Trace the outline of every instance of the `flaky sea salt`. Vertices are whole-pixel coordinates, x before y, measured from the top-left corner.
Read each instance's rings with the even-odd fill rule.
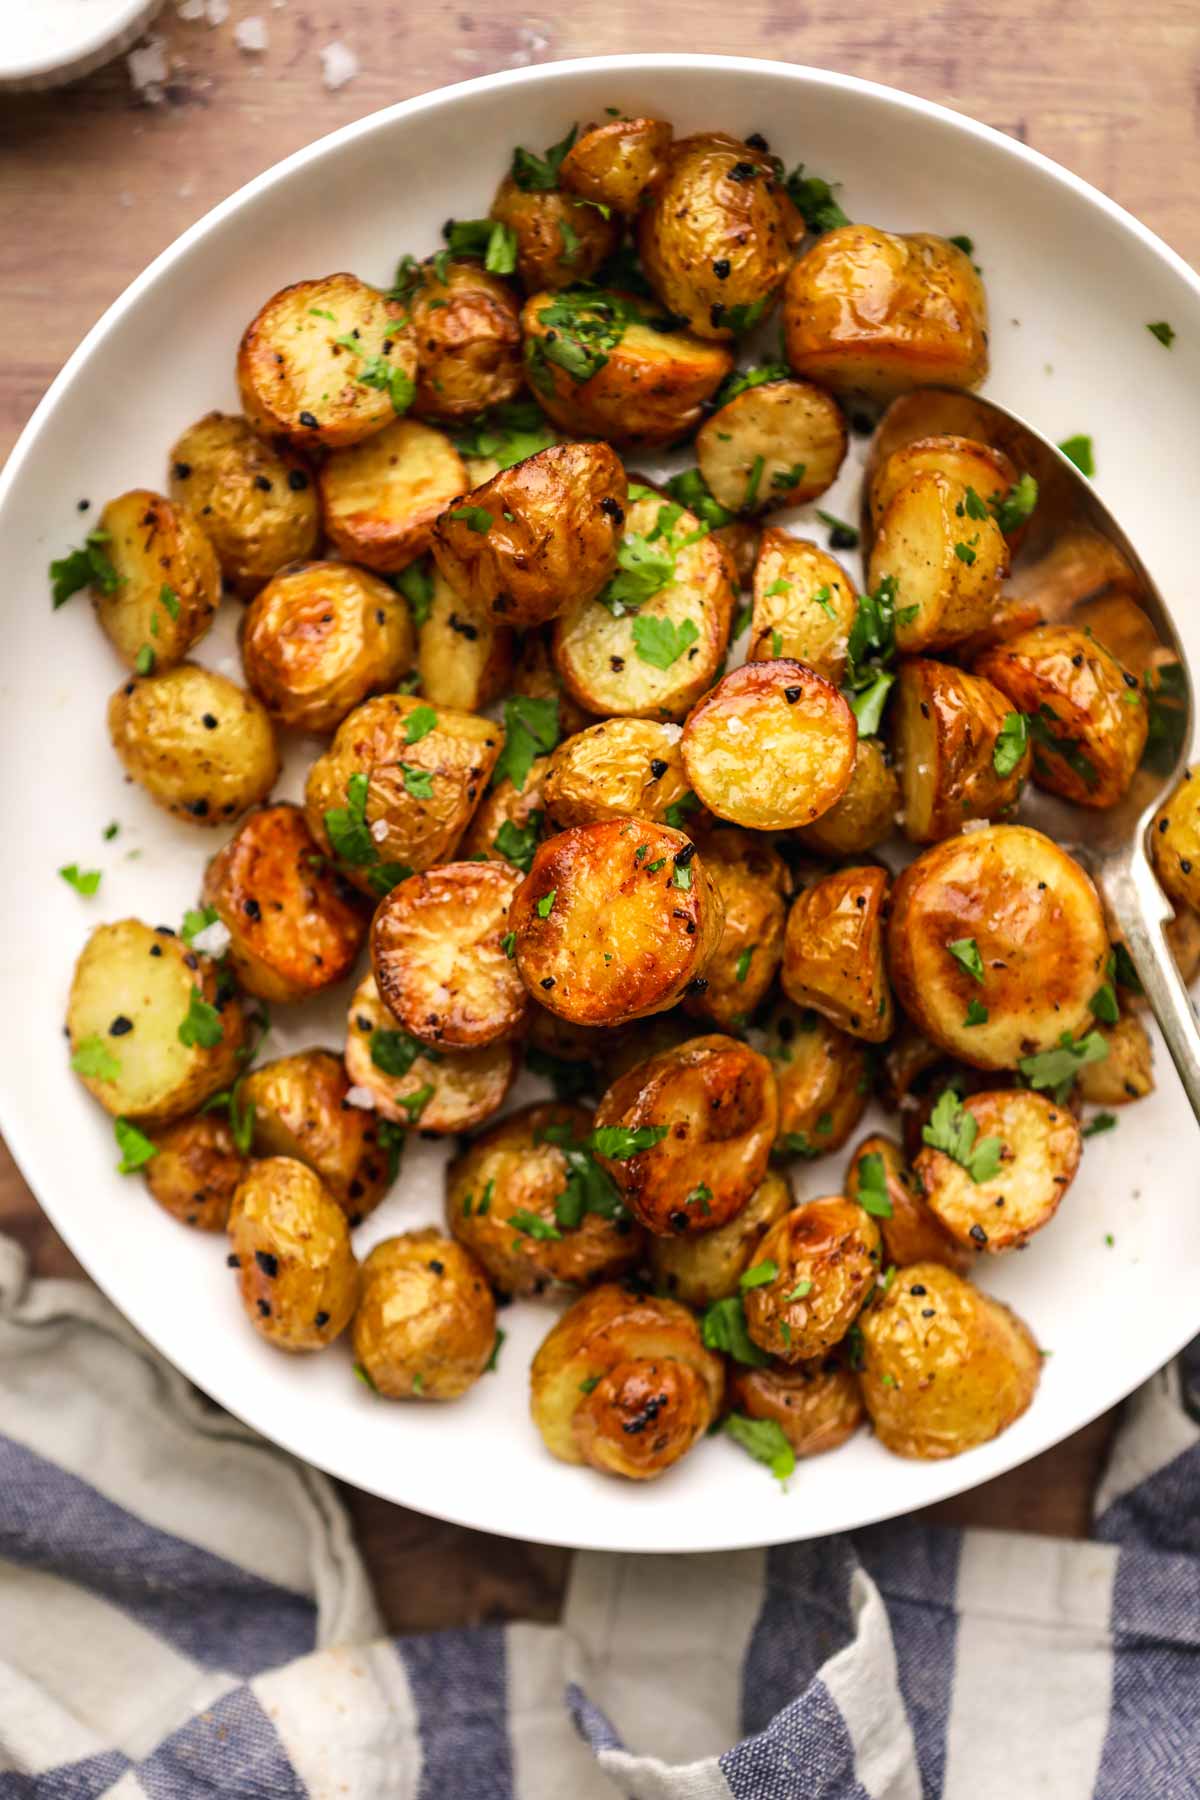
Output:
[[[349,1088],[344,1097],[345,1103],[361,1110],[371,1111],[375,1110],[375,1096],[368,1087],[357,1085]]]
[[[388,836],[388,826],[385,819],[379,817],[369,827],[370,833],[375,842],[381,842]]]
[[[231,934],[227,926],[219,919],[214,921],[192,936],[191,946],[203,954],[218,958],[222,957],[228,949],[231,941]]]
[[[257,15],[252,15],[235,23],[233,35],[235,43],[242,52],[252,54],[265,52],[268,46],[268,31],[265,21]]]
[[[160,89],[168,77],[168,66],[164,38],[154,37],[129,53],[126,60],[131,83],[135,91],[144,97],[151,98],[150,90]]]
[[[205,14],[208,24],[215,27],[225,23],[229,16],[229,0],[206,0],[205,7]]]
[[[336,90],[353,80],[359,71],[359,60],[354,51],[340,41],[335,41],[319,49],[324,85],[331,90]]]
[[[201,22],[205,16],[205,0],[177,0],[176,9],[180,19],[185,22]]]

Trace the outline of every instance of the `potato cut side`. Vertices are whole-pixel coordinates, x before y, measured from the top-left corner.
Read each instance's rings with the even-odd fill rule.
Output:
[[[350,1004],[345,1055],[346,1069],[358,1098],[371,1100],[377,1116],[393,1125],[451,1136],[482,1124],[499,1110],[519,1068],[519,1056],[511,1041],[497,1042],[481,1049],[459,1052],[432,1052],[403,1030],[381,1000],[373,975],[368,975],[357,989]]]
[[[988,625],[1001,581],[1009,569],[1009,547],[991,515],[972,517],[968,488],[939,472],[921,472],[896,492],[882,517],[869,560],[868,585],[875,592],[886,580],[895,584],[896,646],[905,654],[956,645]]]
[[[607,818],[637,816],[663,823],[669,810],[685,807],[689,792],[680,749],[681,727],[652,720],[614,717],[570,736],[560,743],[550,758],[543,786],[546,808],[558,827],[588,824]]]
[[[319,476],[326,534],[345,559],[385,573],[403,570],[430,547],[435,519],[470,485],[462,458],[444,433],[416,419],[397,418],[363,442],[333,453],[323,465]]]
[[[814,882],[797,897],[788,916],[781,981],[784,991],[797,1007],[813,1007],[840,1028],[869,1042],[882,1042],[892,1033],[893,1005],[884,952],[884,932],[890,896],[887,870],[870,865],[836,871]]]
[[[880,1266],[880,1235],[875,1219],[850,1199],[836,1196],[808,1200],[783,1216],[760,1240],[756,1256],[769,1278],[748,1286],[743,1297],[747,1328],[755,1344],[784,1363],[794,1365],[826,1352],[844,1338],[875,1286]]]
[[[489,610],[463,599],[434,565],[430,578],[431,590],[428,612],[420,627],[417,648],[417,666],[421,696],[431,704],[477,713],[493,703],[511,684],[514,649],[512,629],[499,623]]]
[[[1078,1168],[1082,1150],[1081,1132],[1069,1109],[1039,1093],[1015,1089],[969,1095],[961,1104],[977,1125],[974,1151],[980,1154],[990,1138],[998,1141],[999,1166],[993,1176],[977,1179],[953,1157],[926,1144],[912,1165],[930,1209],[958,1243],[975,1252],[996,1254],[1021,1248],[1053,1217]]]
[[[987,444],[965,437],[947,434],[916,439],[893,451],[870,476],[868,491],[871,523],[876,529],[892,498],[920,472],[942,473],[960,485],[972,488],[989,510],[1006,497],[1019,475],[1011,459],[1003,452]]]
[[[990,681],[934,660],[915,658],[902,661],[892,713],[894,742],[900,770],[902,794],[900,822],[906,836],[914,843],[929,843],[957,834],[968,820],[993,820],[1014,809],[1029,771],[1031,755],[1025,722],[1006,695]]]
[[[833,484],[848,447],[846,423],[836,402],[827,392],[804,381],[780,380],[747,388],[713,413],[696,436],[696,452],[700,469],[716,501],[731,512],[755,514],[816,499]]]
[[[221,574],[215,551],[196,517],[185,507],[147,490],[133,490],[110,502],[101,513],[99,546],[111,570],[102,583],[92,583],[92,596],[97,619],[124,665],[143,673],[166,670],[178,664],[208,630],[221,598]]]
[[[778,528],[768,527],[763,531],[753,577],[753,609],[748,655],[750,661],[768,661],[783,657],[804,663],[837,685],[846,672],[848,639],[857,614],[857,596],[853,583],[835,559],[814,543],[794,538]]]

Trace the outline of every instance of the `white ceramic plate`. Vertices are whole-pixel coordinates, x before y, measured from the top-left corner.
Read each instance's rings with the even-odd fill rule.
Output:
[[[892,227],[971,235],[987,281],[993,323],[991,392],[1054,437],[1093,433],[1100,488],[1139,545],[1200,663],[1191,521],[1200,515],[1200,449],[1192,400],[1200,373],[1200,283],[1175,255],[1106,199],[1020,145],[937,107],[867,83],[788,65],[676,55],[589,60],[504,74],[414,100],[349,126],[258,179],[195,226],[127,291],[77,351],[39,408],[0,481],[6,651],[0,664],[0,810],[8,871],[0,893],[0,978],[10,1024],[0,1038],[0,1125],[57,1229],[122,1311],[207,1393],[288,1449],[363,1488],[464,1525],[543,1541],[624,1550],[710,1550],[813,1536],[902,1512],[969,1487],[1046,1448],[1127,1394],[1200,1328],[1200,1235],[1194,1123],[1161,1050],[1158,1093],[1094,1143],[1060,1215],[1027,1252],[984,1272],[985,1283],[1021,1311],[1051,1354],[1033,1408],[1000,1440],[943,1465],[894,1460],[868,1436],[800,1468],[786,1493],[728,1441],[707,1442],[665,1479],[642,1489],[552,1461],[527,1418],[527,1364],[554,1313],[545,1302],[510,1307],[500,1369],[454,1407],[399,1406],[375,1400],[352,1378],[345,1344],[317,1358],[286,1358],[261,1343],[242,1318],[220,1240],[190,1234],[151,1204],[140,1180],[117,1177],[111,1124],[69,1075],[60,1028],[73,960],[91,924],[131,913],[173,925],[196,895],[202,862],[220,839],[174,824],[122,780],[105,735],[105,699],[122,676],[82,597],[52,617],[45,569],[123,487],[164,483],[166,451],[180,429],[211,406],[235,409],[234,350],[240,331],[265,297],[290,280],[344,268],[386,282],[401,251],[431,252],[443,219],[480,213],[516,141],[540,148],[609,105],[668,116],[681,129],[760,130],[783,157],[840,180],[850,215]],[[396,1192],[356,1235],[360,1250],[395,1230],[440,1218],[442,1147],[412,1146]],[[343,1040],[341,1004],[288,1011],[270,1051]],[[81,901],[53,872],[70,860],[105,869],[100,895]],[[236,675],[232,604],[200,656]],[[798,1169],[800,1195],[837,1188],[843,1162]],[[856,467],[824,502],[836,514],[855,516]],[[311,744],[298,746],[283,791],[296,794]],[[1144,328],[1162,318],[1179,333],[1168,352]],[[110,818],[123,826],[114,844],[100,842]]]

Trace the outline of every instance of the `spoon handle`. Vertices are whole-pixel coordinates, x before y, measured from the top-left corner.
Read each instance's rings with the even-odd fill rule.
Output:
[[[1196,1118],[1200,1123],[1200,1022],[1164,935],[1164,927],[1174,915],[1140,848],[1127,865],[1104,868],[1100,880],[1110,910],[1121,930],[1150,1007],[1160,1027]]]

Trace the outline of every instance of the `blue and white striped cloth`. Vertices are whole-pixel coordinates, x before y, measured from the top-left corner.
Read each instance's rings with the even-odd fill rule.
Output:
[[[0,1238],[0,1800],[261,1800],[931,1800],[1194,1800],[1200,1793],[1200,1431],[1189,1410],[1200,1395],[1200,1355],[1166,1370],[1131,1402],[1086,1544],[894,1524],[810,1545],[689,1559],[578,1557],[562,1627],[510,1625],[391,1640],[383,1637],[345,1518],[329,1484],[208,1405],[91,1290],[72,1282],[27,1283],[21,1253]]]

